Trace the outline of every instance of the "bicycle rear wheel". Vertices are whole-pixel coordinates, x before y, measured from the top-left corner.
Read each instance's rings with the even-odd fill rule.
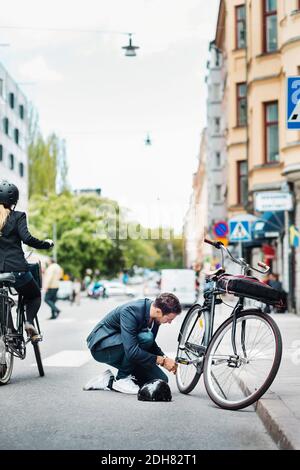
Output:
[[[282,355],[282,343],[280,331],[272,318],[258,310],[246,310],[237,315],[236,338],[237,355],[233,353],[232,338],[232,331],[233,317],[228,318],[219,328],[214,335],[207,350],[204,367],[204,382],[208,394],[215,404],[224,409],[236,410],[244,408],[256,402],[268,389],[272,383],[278,371]]]
[[[178,340],[179,340],[177,355],[181,360],[178,364],[176,379],[177,386],[180,392],[186,394],[190,393],[196,386],[201,376],[203,369],[203,360],[206,346],[208,342],[209,326],[209,314],[207,310],[202,310],[201,306],[197,304],[190,309],[187,314],[182,325]],[[192,363],[188,363],[191,361],[196,361]],[[186,359],[187,363],[183,364]]]
[[[2,385],[6,385],[10,380],[12,373],[13,368],[14,358],[13,354],[9,351],[8,351],[6,347],[6,350],[2,358],[2,364],[0,364],[0,386]],[[0,341],[4,341],[2,336],[0,340]]]

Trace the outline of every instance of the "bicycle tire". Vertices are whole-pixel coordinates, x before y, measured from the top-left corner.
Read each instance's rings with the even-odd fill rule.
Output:
[[[194,304],[187,313],[180,330],[178,341],[179,341],[177,352],[177,356],[181,356],[187,353],[181,349],[183,343],[189,332],[188,328],[193,320],[197,322],[195,312],[200,311],[199,319],[202,318],[203,320],[203,334],[201,342],[201,345],[206,346],[208,342],[209,326],[209,312],[206,310],[202,310],[201,306],[197,304]],[[179,363],[176,376],[176,383],[179,391],[184,394],[189,394],[195,387],[199,381],[203,371],[203,362],[200,362],[197,367],[193,365],[185,365]],[[184,384],[184,379],[183,381],[182,375],[187,372],[187,367],[194,367],[195,371],[192,370],[192,375],[191,379],[188,383]],[[195,322],[191,329],[195,328],[196,323]]]
[[[12,353],[8,352],[6,353],[9,357],[9,364],[8,368],[6,365],[6,370],[4,370],[4,365],[0,365],[0,386],[8,384],[11,378],[12,374],[14,361],[14,357]]]
[[[39,345],[39,342],[32,342],[33,347],[37,364],[38,369],[40,377],[42,377],[45,375],[43,366],[41,356]]]
[[[220,390],[222,393],[222,387],[220,387],[219,381],[212,371],[212,366],[218,366],[216,356],[213,360],[213,354],[220,345],[227,332],[231,331],[232,317],[226,320],[217,330],[211,340],[206,353],[204,365],[204,381],[206,390],[209,396],[215,404],[224,409],[233,410],[243,409],[253,404],[259,400],[269,388],[276,376],[281,362],[282,352],[282,340],[279,328],[273,319],[268,315],[264,314],[261,310],[254,309],[244,310],[237,315],[237,322],[243,321],[240,319],[245,319],[245,323],[252,318],[263,322],[268,325],[273,335],[274,343],[274,357],[272,365],[266,378],[260,387],[257,389],[253,386],[253,393],[240,377],[234,378],[234,386],[244,394],[244,398],[239,401],[232,402],[227,400],[223,390],[223,398],[220,397]],[[264,355],[261,359],[254,348],[253,358],[259,360],[264,361]],[[246,355],[245,364],[251,364],[250,357]],[[214,383],[216,384],[216,389],[211,385]],[[227,358],[228,371],[230,366]],[[228,347],[228,343],[224,345]],[[223,362],[225,365],[225,358]],[[219,393],[215,390],[218,389]]]

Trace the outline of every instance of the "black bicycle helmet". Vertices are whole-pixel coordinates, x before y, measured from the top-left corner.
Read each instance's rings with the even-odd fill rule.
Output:
[[[166,401],[168,402],[172,400],[172,396],[170,388],[168,384],[164,381],[160,379],[155,379],[148,382],[143,385],[140,389],[138,393],[138,400],[143,401]]]
[[[13,184],[5,180],[1,180],[3,181],[0,181],[0,204],[2,204],[6,207],[9,208],[12,206],[17,204],[19,197],[19,191],[17,187]]]

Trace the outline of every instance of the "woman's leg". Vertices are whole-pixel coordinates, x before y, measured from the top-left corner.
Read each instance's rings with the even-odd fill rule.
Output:
[[[41,295],[40,290],[35,280],[33,278],[24,285],[20,287],[15,287],[18,293],[23,296],[26,309],[26,317],[28,322],[32,324],[39,310],[41,303]]]

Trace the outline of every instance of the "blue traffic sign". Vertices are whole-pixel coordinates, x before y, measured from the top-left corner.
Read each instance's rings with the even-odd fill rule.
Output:
[[[287,129],[293,129],[300,130],[300,76],[295,77],[288,77],[287,80]]]
[[[229,222],[230,232],[230,241],[235,242],[251,241],[252,237],[251,238],[251,233],[250,222],[241,220],[241,221],[237,220],[233,220]]]
[[[228,224],[224,221],[219,221],[221,222],[216,223],[213,228],[214,234],[218,237],[222,238],[227,236],[229,231],[228,226]]]

